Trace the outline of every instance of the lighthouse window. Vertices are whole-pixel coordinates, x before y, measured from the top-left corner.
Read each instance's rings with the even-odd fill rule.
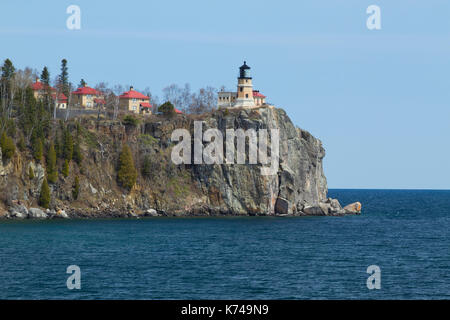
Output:
[[[240,92],[244,91],[243,90],[243,87],[240,87]]]
[[[246,98],[248,98],[248,94],[246,94]]]

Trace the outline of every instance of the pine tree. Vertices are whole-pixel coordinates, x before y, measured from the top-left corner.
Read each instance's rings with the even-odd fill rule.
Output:
[[[63,153],[64,159],[71,160],[72,160],[73,154],[73,139],[71,134],[69,130],[67,128],[64,132],[64,138],[63,136],[64,142]]]
[[[41,73],[40,77],[40,81],[48,87],[49,85],[50,87],[50,75],[47,67],[45,65]]]
[[[69,88],[68,73],[67,60],[65,59],[64,58],[61,62],[61,73],[59,78],[59,82],[61,87],[62,93],[64,93],[68,98],[69,94]]]
[[[81,79],[79,86],[80,87],[84,87],[86,84],[85,80],[83,79]]]
[[[42,140],[39,138],[35,138],[33,141],[33,156],[35,160],[39,162],[42,160],[43,154],[43,147]]]
[[[4,80],[11,80],[15,72],[15,68],[13,65],[12,61],[9,59],[5,59],[4,63],[1,69],[2,71],[1,79]]]
[[[69,160],[66,159],[64,163],[63,169],[62,172],[64,177],[67,177],[69,174]]]
[[[31,166],[30,165],[28,175],[30,180],[33,180],[35,177],[34,172]]]
[[[44,86],[45,93],[44,100],[44,104],[45,106],[49,106],[51,98],[50,81],[50,74],[47,67],[45,65],[41,73],[40,78],[41,81]]]
[[[158,112],[160,112],[167,116],[171,116],[175,115],[175,109],[173,105],[170,101],[168,101],[162,104],[162,105],[158,107]]]
[[[0,99],[1,111],[0,109],[2,115],[3,121],[9,118],[11,114],[13,106],[13,101],[12,101],[14,97],[12,88],[13,86],[13,80],[15,72],[15,68],[10,60],[6,59],[1,69],[2,73],[1,72],[0,85]],[[2,122],[2,127],[5,125]]]
[[[143,162],[142,169],[142,174],[143,176],[149,178],[151,174],[151,161],[149,156],[147,155],[146,155]]]
[[[2,133],[0,140],[0,147],[2,151],[2,160],[4,161],[9,159],[14,155],[15,151],[15,146],[14,142],[12,138],[7,136],[5,131]]]
[[[83,155],[82,155],[79,143],[78,141],[77,143],[75,143],[73,150],[73,159],[78,165],[79,167],[81,164],[83,159]]]
[[[23,150],[24,152],[26,148],[26,144],[23,136],[22,134],[19,139],[19,141],[17,145],[18,145],[19,150],[23,152]]]
[[[9,100],[10,98],[11,83],[15,73],[15,67],[14,67],[12,62],[10,59],[6,59],[1,69],[2,72],[0,80],[2,90],[2,94],[1,98],[3,98]]]
[[[77,200],[79,195],[80,189],[79,180],[78,176],[76,176],[74,181],[72,193],[74,199]]]
[[[50,145],[48,153],[47,162],[47,167],[48,181],[51,183],[56,183],[58,176],[58,171],[56,165],[56,153],[55,151],[53,141]]]
[[[134,165],[134,162],[131,151],[128,145],[124,145],[119,157],[119,163],[118,174],[117,178],[120,185],[130,191],[136,182],[137,176],[137,172]]]
[[[63,157],[63,153],[61,143],[59,138],[58,135],[56,135],[54,141],[55,139],[55,143],[54,146],[57,158],[61,158]]]
[[[39,205],[44,208],[49,208],[50,200],[50,191],[47,179],[44,178],[41,188],[40,192],[39,201]]]

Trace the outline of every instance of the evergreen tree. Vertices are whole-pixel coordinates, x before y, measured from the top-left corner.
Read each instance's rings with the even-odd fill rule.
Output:
[[[44,208],[49,208],[50,200],[50,191],[47,179],[44,178],[41,188],[40,192],[39,201],[39,205]]]
[[[48,69],[45,65],[41,73],[40,79],[44,86],[45,95],[44,96],[44,104],[45,106],[49,106],[51,101],[50,76]]]
[[[39,162],[42,160],[43,154],[43,147],[42,140],[39,138],[35,138],[33,141],[32,147],[33,151],[33,156],[35,160]]]
[[[47,67],[45,66],[42,71],[40,77],[40,81],[47,86],[50,86],[50,75]]]
[[[66,159],[70,161],[73,157],[73,139],[71,134],[69,130],[67,128],[64,132],[64,138],[63,136],[64,141],[63,152],[64,159]]]
[[[169,116],[173,116],[175,113],[175,109],[173,105],[170,101],[168,101],[162,104],[162,105],[158,107],[158,112],[160,112],[164,114],[165,115]]]
[[[77,143],[75,143],[73,150],[73,159],[78,165],[79,167],[81,164],[83,159],[83,155],[82,155],[79,143],[78,141]]]
[[[10,59],[6,59],[1,69],[2,71],[1,79],[4,80],[8,81],[12,80],[13,77],[15,72],[15,68],[11,60]]]
[[[64,163],[63,169],[62,172],[64,177],[67,177],[69,174],[69,160],[66,159]]]
[[[28,175],[30,180],[33,180],[35,177],[34,172],[31,166],[30,165]]]
[[[137,176],[137,172],[134,165],[134,162],[131,151],[128,145],[125,144],[120,154],[119,159],[118,176],[117,176],[119,184],[127,190],[131,190],[136,182]]]
[[[142,169],[142,174],[143,176],[149,178],[151,174],[151,163],[150,156],[146,155],[143,162]]]
[[[50,145],[48,153],[47,162],[47,167],[48,181],[51,183],[56,183],[58,176],[58,172],[56,164],[56,153],[55,151],[53,141]]]
[[[74,199],[77,200],[79,195],[80,189],[79,180],[78,176],[76,176],[74,181],[72,193]]]
[[[63,92],[68,98],[69,94],[69,86],[68,73],[67,60],[65,59],[64,58],[61,62],[61,73],[59,78],[59,82],[61,87],[62,94]]]
[[[2,160],[4,161],[9,159],[14,155],[15,151],[15,146],[14,142],[12,138],[6,135],[6,131],[5,133],[4,131],[0,139],[0,147],[2,151]]]
[[[14,67],[12,62],[10,59],[6,59],[1,69],[2,72],[0,80],[0,98],[4,99],[7,103],[7,105],[9,105],[11,101],[11,92],[12,80],[14,76],[15,72],[15,67]]]
[[[60,139],[59,138],[57,134],[55,137],[55,146],[54,146],[57,158],[63,158],[63,149],[61,145]]]
[[[21,135],[19,139],[18,146],[19,150],[23,152],[24,150],[25,152],[26,146],[26,145],[23,135]]]
[[[81,79],[79,86],[80,87],[84,87],[86,84],[85,80],[83,79]]]

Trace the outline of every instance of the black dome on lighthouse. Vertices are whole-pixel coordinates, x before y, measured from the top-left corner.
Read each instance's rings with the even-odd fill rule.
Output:
[[[249,70],[251,69],[246,63],[246,61],[244,61],[244,64],[239,68],[240,72],[239,74],[240,74],[239,78],[246,78],[251,79],[250,72]]]

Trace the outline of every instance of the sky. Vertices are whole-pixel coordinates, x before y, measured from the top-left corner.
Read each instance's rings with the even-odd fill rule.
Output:
[[[173,83],[180,85],[190,83],[193,89],[207,86],[235,88],[238,68],[245,59],[252,70],[254,87],[266,95],[269,102],[285,110],[296,125],[322,140],[326,153],[324,168],[329,188],[436,189],[450,189],[450,14],[450,0],[417,1],[413,0],[322,0],[288,1],[240,0],[88,1],[46,1],[2,0],[0,4],[0,60],[10,58],[17,68],[31,67],[39,70],[48,65],[52,77],[58,73],[61,59],[68,59],[70,80],[77,85],[82,77],[91,86],[103,81],[109,84],[134,85],[135,89],[148,87],[159,97],[163,88]],[[369,30],[365,24],[369,16],[365,11],[369,5],[379,5],[381,14],[381,30]],[[65,24],[69,16],[65,11],[72,4],[81,8],[81,30],[69,30]]]

